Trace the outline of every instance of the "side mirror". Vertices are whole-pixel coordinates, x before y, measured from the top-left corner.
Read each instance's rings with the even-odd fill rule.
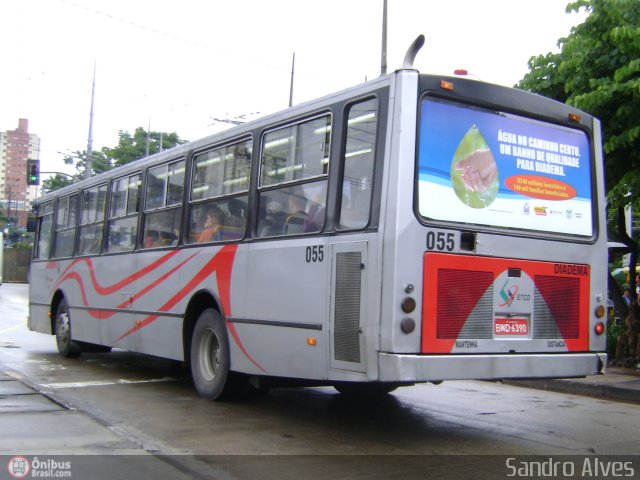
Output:
[[[37,220],[35,216],[30,214],[28,217],[27,222],[27,232],[31,232],[32,233],[36,231]]]

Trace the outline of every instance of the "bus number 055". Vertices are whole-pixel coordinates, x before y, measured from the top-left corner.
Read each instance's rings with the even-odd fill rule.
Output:
[[[308,246],[306,249],[306,262],[309,263],[323,262],[324,258],[324,245],[316,245],[314,246]]]
[[[426,244],[427,250],[448,251],[454,251],[455,245],[455,237],[454,233],[449,232],[445,232],[439,231],[440,232],[428,231],[426,238]]]

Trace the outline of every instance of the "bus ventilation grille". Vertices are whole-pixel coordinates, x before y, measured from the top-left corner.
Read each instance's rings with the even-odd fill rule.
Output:
[[[437,326],[437,339],[446,339],[470,338],[475,339],[490,339],[492,335],[492,324],[490,320],[493,315],[492,299],[493,295],[493,272],[446,269],[439,269],[438,273]]]
[[[539,275],[534,277],[535,287],[533,337],[540,339],[553,339],[557,338],[570,339],[579,338],[579,292],[580,282],[578,278]]]
[[[362,256],[361,252],[345,252],[336,254],[335,312],[334,347],[335,360],[360,363],[360,322],[361,284],[362,273],[361,266]]]
[[[493,272],[446,269],[438,269],[437,310],[437,330],[436,334],[438,339],[491,339],[493,334],[492,330],[493,308]],[[579,319],[580,309],[579,298],[580,280],[576,278],[538,275],[533,278],[535,286],[533,320],[533,339],[579,339]]]

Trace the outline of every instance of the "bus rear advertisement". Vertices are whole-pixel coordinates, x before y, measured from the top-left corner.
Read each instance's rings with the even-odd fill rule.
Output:
[[[117,348],[189,363],[196,390],[206,398],[219,399],[283,384],[333,385],[342,393],[382,394],[419,382],[467,379],[561,378],[603,373],[605,359],[607,245],[600,122],[588,114],[527,92],[467,79],[425,75],[409,68],[134,162],[48,194],[35,201],[37,227],[31,274],[29,328],[55,336],[60,353],[69,357]]]

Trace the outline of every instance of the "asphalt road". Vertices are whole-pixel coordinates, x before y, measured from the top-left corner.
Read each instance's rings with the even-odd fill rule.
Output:
[[[506,465],[508,458],[579,456],[637,455],[640,450],[640,405],[635,405],[487,382],[462,381],[402,388],[380,401],[358,402],[347,400],[331,388],[274,389],[263,398],[234,402],[210,402],[197,397],[187,372],[177,363],[121,351],[104,354],[85,354],[77,359],[64,359],[57,354],[53,337],[27,331],[25,322],[27,285],[4,284],[0,289],[0,366],[6,371],[4,387],[23,385],[54,410],[46,411],[3,408],[1,389],[0,398],[0,454],[9,455],[138,455],[162,459],[148,468],[163,471],[157,478],[263,478],[388,478],[389,472],[401,475],[396,478],[425,478],[425,468],[439,473],[432,478],[505,478],[510,471]],[[634,475],[640,475],[640,458],[629,457],[635,464]],[[458,468],[476,475],[460,475]],[[14,427],[18,418],[21,428]]]

